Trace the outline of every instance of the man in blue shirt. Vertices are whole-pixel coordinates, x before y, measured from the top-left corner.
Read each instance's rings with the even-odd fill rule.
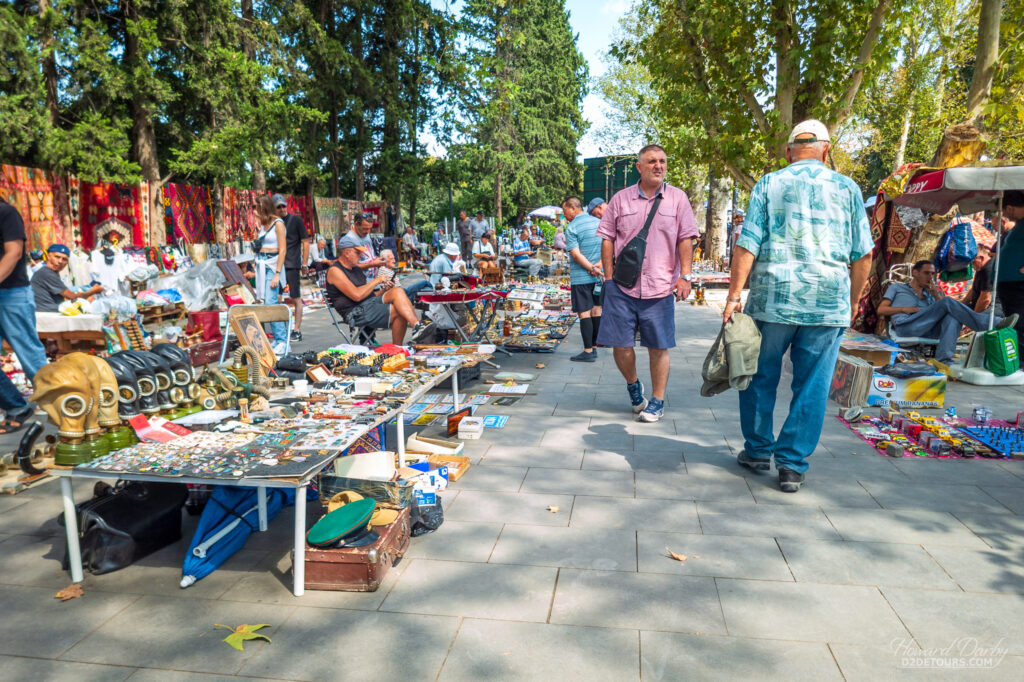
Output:
[[[974,311],[963,303],[947,296],[936,284],[934,264],[929,260],[921,260],[912,266],[912,278],[909,284],[893,283],[887,288],[877,309],[879,315],[889,317],[896,335],[910,337],[939,338],[939,343],[936,349],[936,359],[942,362],[948,362],[953,358],[957,341],[962,327],[966,326],[975,331],[987,330],[988,326],[988,314]],[[1016,314],[1005,319],[999,318],[998,328],[1013,326],[1017,320]]]
[[[445,246],[441,253],[436,256],[432,261],[429,267],[430,277],[430,283],[435,286],[441,281],[443,275],[457,272],[460,259],[460,249],[458,245],[452,242]]]
[[[521,232],[519,237],[513,241],[513,258],[516,266],[528,268],[530,277],[536,277],[543,263],[538,259],[532,257],[533,252],[530,243],[530,231],[524,227]]]
[[[723,318],[727,324],[732,314],[745,308],[739,295],[750,274],[750,288],[745,310],[755,321],[762,336],[757,371],[747,389],[739,392],[740,418],[745,447],[738,457],[739,464],[755,471],[768,471],[774,455],[782,492],[798,492],[808,466],[806,459],[816,448],[822,428],[829,390],[843,329],[849,325],[870,269],[873,244],[859,188],[852,180],[824,166],[830,146],[828,129],[818,120],[808,120],[796,125],[789,136],[786,151],[788,166],[762,177],[752,190],[745,220],[732,256],[730,286]],[[793,366],[791,408],[777,440],[774,435],[773,415],[784,355],[788,349]]]
[[[597,357],[595,342],[601,319],[601,254],[602,238],[597,236],[597,230],[600,223],[599,219],[584,211],[580,199],[571,195],[562,202],[563,212],[569,223],[564,232],[566,244],[565,249],[570,257],[570,290],[572,311],[579,315],[584,350],[569,359],[578,362],[595,362]]]

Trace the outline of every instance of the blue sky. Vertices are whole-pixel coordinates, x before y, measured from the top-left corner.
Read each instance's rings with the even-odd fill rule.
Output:
[[[630,0],[566,0],[566,7],[570,14],[570,20],[574,33],[578,34],[578,46],[589,65],[591,79],[601,75],[605,69],[601,56],[607,49],[613,33],[621,16],[627,11],[631,4]],[[602,100],[595,94],[591,93],[585,99],[583,105],[584,117],[591,122],[591,131],[604,121]],[[581,157],[586,158],[598,155],[597,147],[589,133],[581,140],[578,150]],[[443,7],[447,5],[459,12],[462,4],[459,0],[448,2],[444,0],[430,0],[435,7]],[[440,150],[431,149],[431,153],[439,153]]]

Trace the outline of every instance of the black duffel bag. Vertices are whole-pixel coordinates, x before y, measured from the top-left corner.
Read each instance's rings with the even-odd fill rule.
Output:
[[[187,485],[179,483],[133,482],[121,482],[115,487],[98,483],[95,497],[76,506],[83,568],[95,576],[119,570],[152,553],[181,539],[182,509],[188,496]],[[69,558],[66,550],[63,564],[66,571],[69,567]],[[59,519],[63,526],[63,514]]]

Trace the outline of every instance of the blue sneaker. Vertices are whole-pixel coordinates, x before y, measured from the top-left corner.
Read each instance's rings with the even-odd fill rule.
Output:
[[[644,387],[641,381],[637,380],[634,384],[627,384],[627,389],[630,397],[633,413],[639,413],[647,407],[648,402],[644,397]]]
[[[664,410],[664,402],[656,397],[652,397],[648,402],[646,408],[639,413],[639,420],[645,422],[651,423],[656,422],[662,417]]]

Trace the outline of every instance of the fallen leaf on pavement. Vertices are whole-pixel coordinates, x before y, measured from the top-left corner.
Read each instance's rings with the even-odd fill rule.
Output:
[[[219,624],[215,624],[215,627],[220,627],[233,631],[223,641],[227,643],[237,650],[244,651],[243,642],[256,639],[263,639],[271,643],[271,639],[265,635],[255,632],[270,625],[266,624],[259,624],[255,625],[243,624],[233,628],[229,626]]]
[[[548,506],[547,509],[550,513],[558,513],[560,509],[558,506]]]
[[[543,363],[538,363],[534,366],[538,369],[543,369],[547,366]]]
[[[80,584],[72,584],[55,594],[55,598],[61,599],[61,601],[65,601],[83,596],[83,591]]]
[[[676,553],[671,550],[666,546],[666,550],[671,558],[680,562],[680,563],[684,563],[689,558],[685,555]]]

